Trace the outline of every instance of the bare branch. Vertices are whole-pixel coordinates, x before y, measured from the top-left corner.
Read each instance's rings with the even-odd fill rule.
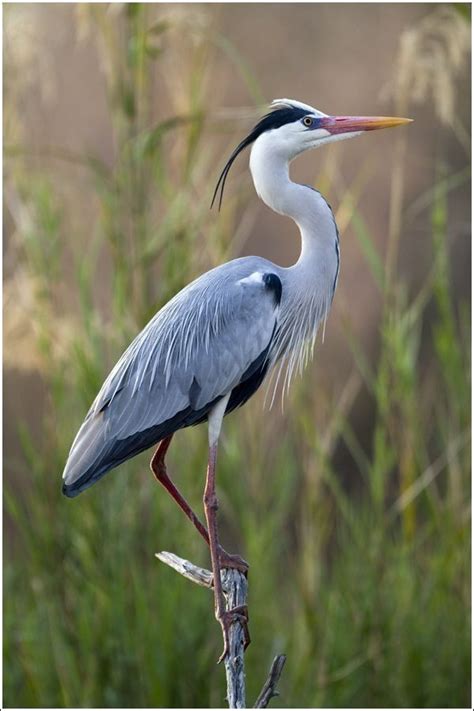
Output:
[[[248,632],[246,628],[245,616],[237,613],[229,631],[229,651],[224,660],[227,685],[227,699],[229,708],[246,708],[245,695],[245,679],[244,654]],[[246,576],[241,572],[235,569],[224,568],[221,572],[222,587],[224,594],[226,611],[245,608],[247,604],[248,584]],[[159,560],[169,566],[188,579],[197,584],[209,588],[213,588],[212,573],[208,570],[197,566],[173,553],[162,552],[155,555]],[[283,654],[274,659],[268,678],[258,698],[254,708],[266,708],[271,698],[277,695],[276,686],[279,680],[286,658]]]
[[[286,655],[279,655],[273,660],[268,677],[256,702],[255,703],[254,708],[266,708],[271,699],[272,698],[279,695],[276,687],[279,681],[286,659]]]
[[[242,618],[237,615],[235,621],[230,627],[229,638],[229,653],[224,660],[227,684],[227,699],[230,708],[245,708],[245,674],[244,670],[245,624]],[[221,573],[222,584],[227,611],[247,606],[247,594],[248,588],[246,575],[234,569],[223,569]],[[158,559],[175,570],[182,575],[197,584],[205,587],[212,588],[212,573],[189,562],[172,553],[162,552],[155,555]]]
[[[245,623],[238,616],[235,622],[231,625],[229,633],[229,651],[224,660],[227,684],[227,699],[229,708],[246,708],[245,693],[245,680],[244,657],[246,634]],[[248,583],[245,574],[235,569],[222,569],[221,576],[227,610],[243,607],[247,606]]]
[[[169,566],[188,579],[197,584],[205,587],[212,588],[212,573],[206,569],[196,566],[190,562],[172,553],[163,551],[163,552],[155,554],[159,560]]]

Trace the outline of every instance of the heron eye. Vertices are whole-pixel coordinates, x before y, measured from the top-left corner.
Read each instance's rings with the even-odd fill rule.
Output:
[[[307,116],[303,118],[303,124],[308,127],[312,125],[313,124],[313,120],[312,117],[308,116]]]

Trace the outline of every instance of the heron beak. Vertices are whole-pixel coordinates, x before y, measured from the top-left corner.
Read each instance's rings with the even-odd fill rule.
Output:
[[[411,123],[412,119],[393,117],[378,117],[328,116],[320,119],[318,123],[318,128],[322,128],[326,130],[331,134],[335,134],[359,132],[368,131],[398,126]]]

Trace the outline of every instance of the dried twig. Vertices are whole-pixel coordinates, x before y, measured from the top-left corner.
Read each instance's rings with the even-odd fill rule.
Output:
[[[245,679],[244,656],[245,634],[244,623],[237,617],[230,627],[229,636],[229,651],[224,660],[227,685],[227,699],[229,708],[246,708],[245,695]],[[221,574],[226,610],[230,610],[247,604],[248,585],[246,575],[235,569],[223,569]],[[158,559],[175,570],[179,573],[193,582],[204,587],[212,588],[212,575],[210,571],[197,566],[188,561],[168,552],[162,552],[155,555]],[[283,654],[274,659],[268,678],[256,703],[254,708],[266,708],[271,698],[277,695],[276,687],[286,659]]]
[[[255,703],[254,708],[266,708],[272,697],[279,696],[279,692],[275,689],[278,683],[286,660],[286,655],[279,655],[273,660],[268,677],[256,702]]]
[[[194,565],[188,561],[177,556],[175,554],[164,551],[155,555],[159,560],[172,568],[185,577],[199,585],[210,588],[212,587],[212,572]]]

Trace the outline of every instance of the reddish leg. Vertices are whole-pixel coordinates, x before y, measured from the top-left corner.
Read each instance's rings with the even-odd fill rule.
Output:
[[[195,527],[208,545],[210,545],[209,535],[207,529],[199,519],[181,493],[170,479],[167,472],[165,461],[165,457],[173,436],[171,435],[161,441],[150,463],[150,467],[155,477],[159,483],[163,485]],[[239,555],[228,554],[218,543],[218,552],[221,568],[235,568],[245,573],[248,571],[248,565]]]
[[[229,650],[229,632],[231,624],[237,620],[244,624],[246,641],[246,647],[250,641],[247,625],[247,612],[246,608],[241,607],[226,611],[221,578],[222,560],[220,553],[221,548],[218,541],[217,519],[218,501],[215,489],[215,474],[217,451],[217,443],[210,446],[206,482],[203,499],[209,534],[209,541],[214,585],[215,615],[222,628],[224,643],[224,649],[218,663],[224,659]]]
[[[180,492],[168,476],[165,461],[165,457],[173,436],[171,435],[160,443],[150,463],[150,467],[157,481],[161,483],[170,494],[193,524],[209,546],[209,538],[207,530],[196,515]]]

